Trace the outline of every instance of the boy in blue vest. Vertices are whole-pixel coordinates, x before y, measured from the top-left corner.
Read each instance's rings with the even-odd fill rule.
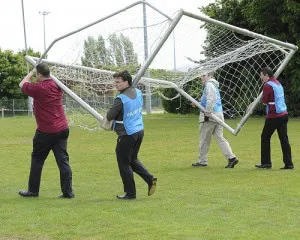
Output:
[[[219,84],[213,77],[213,73],[206,73],[201,76],[201,80],[204,87],[200,101],[200,103],[206,110],[204,114],[201,110],[199,119],[200,125],[200,140],[199,147],[198,162],[192,164],[193,167],[206,167],[208,164],[208,152],[211,141],[212,134],[216,140],[226,159],[228,159],[228,165],[224,168],[233,168],[238,162],[238,160],[232,151],[228,141],[224,138],[223,133],[223,127],[219,124],[212,118],[209,117],[212,112],[216,117],[217,117],[224,121],[224,117],[223,112],[221,99],[219,91]],[[192,105],[194,108],[195,106],[193,103]]]
[[[156,189],[157,178],[150,174],[138,158],[139,151],[144,135],[144,127],[142,115],[143,101],[142,92],[139,90],[131,86],[132,82],[132,78],[128,71],[116,72],[113,76],[117,90],[121,93],[116,97],[112,106],[107,113],[106,117],[108,121],[113,121],[113,129],[117,134],[118,136],[116,148],[116,153],[119,170],[122,179],[125,195],[117,195],[118,200],[119,199],[127,200],[136,198],[136,190],[133,172],[138,173],[148,185],[148,196],[152,195]]]
[[[284,166],[280,169],[293,169],[294,167],[292,160],[291,152],[291,148],[289,142],[287,131],[288,116],[287,107],[285,103],[284,95],[284,91],[282,86],[279,81],[275,79],[272,69],[267,67],[261,69],[260,76],[264,83],[263,90],[262,102],[266,105],[266,118],[264,127],[262,131],[261,138],[261,164],[254,165],[258,168],[263,168],[268,169],[272,168],[272,165],[270,153],[270,140],[275,130],[277,130],[278,136],[280,140],[283,157]]]

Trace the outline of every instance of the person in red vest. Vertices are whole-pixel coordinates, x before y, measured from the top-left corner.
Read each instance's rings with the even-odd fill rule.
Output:
[[[280,83],[274,76],[272,69],[267,67],[261,69],[260,74],[261,79],[264,83],[263,90],[262,103],[266,105],[266,114],[265,124],[261,136],[261,164],[254,165],[258,168],[263,168],[268,169],[272,168],[272,163],[270,153],[270,140],[275,130],[277,130],[278,136],[280,140],[283,157],[284,166],[280,169],[294,169],[294,165],[292,161],[291,150],[288,137],[287,130],[288,116],[287,107],[285,103],[283,86]]]
[[[33,150],[31,156],[31,165],[28,185],[28,189],[24,191],[19,191],[19,195],[23,197],[39,197],[41,176],[44,163],[51,149],[54,154],[60,173],[60,182],[62,194],[60,198],[72,198],[75,196],[72,188],[72,172],[69,163],[69,156],[67,150],[67,143],[69,135],[69,129],[67,120],[62,103],[63,96],[63,92],[51,78],[49,68],[45,63],[41,63],[36,66],[36,83],[31,83],[31,80],[34,74],[34,71],[31,72],[19,83],[23,93],[33,98],[33,111],[36,119],[37,127],[33,140]]]

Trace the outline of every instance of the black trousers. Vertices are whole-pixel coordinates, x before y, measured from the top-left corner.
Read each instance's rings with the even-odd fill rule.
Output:
[[[67,141],[69,134],[69,128],[62,131],[54,134],[44,133],[37,130],[35,133],[33,140],[33,149],[31,161],[31,166],[28,186],[28,190],[32,192],[38,193],[40,188],[40,184],[42,171],[45,161],[51,149],[53,151],[60,173],[60,179],[61,189],[63,193],[68,194],[72,193],[72,172],[69,163],[69,156],[67,150]]]
[[[116,151],[117,160],[120,174],[123,184],[124,188],[124,192],[131,196],[136,196],[136,191],[134,178],[133,171],[143,178],[145,182],[149,184],[153,177],[147,170],[140,160],[138,158],[138,154],[144,135],[144,130],[134,134],[129,136],[130,135],[119,136],[117,140]]]
[[[291,153],[291,149],[288,138],[287,131],[288,115],[284,115],[283,117],[277,118],[271,119],[273,118],[266,118],[264,127],[262,131],[261,138],[261,164],[271,164],[270,147],[270,140],[275,130],[277,130],[278,136],[280,140],[282,152],[283,154],[283,161],[286,166],[291,166],[293,165]]]

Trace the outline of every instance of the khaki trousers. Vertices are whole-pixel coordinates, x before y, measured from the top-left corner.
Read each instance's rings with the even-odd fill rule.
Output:
[[[199,150],[198,159],[201,164],[207,164],[208,162],[208,153],[211,141],[212,134],[214,136],[221,150],[226,158],[226,159],[230,159],[235,157],[235,156],[232,151],[228,141],[223,137],[223,127],[219,124],[215,122],[208,121],[200,123],[200,137]]]

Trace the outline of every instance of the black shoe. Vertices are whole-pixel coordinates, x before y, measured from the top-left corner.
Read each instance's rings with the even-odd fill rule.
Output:
[[[255,167],[260,168],[271,169],[272,167],[272,165],[270,164],[256,164]]]
[[[65,193],[59,196],[59,198],[62,198],[71,199],[75,197],[75,194],[73,193],[69,193],[67,194]]]
[[[196,163],[192,163],[192,166],[195,167],[205,167],[208,165],[206,164],[202,164],[198,162]]]
[[[136,199],[136,196],[134,195],[130,196],[132,195],[123,194],[125,195],[119,195],[115,196],[119,199],[126,200],[131,200]]]
[[[151,181],[148,185],[148,196],[150,196],[154,193],[156,189],[157,179],[156,177],[153,177]]]
[[[286,165],[283,167],[279,169],[283,170],[287,170],[290,169],[290,170],[294,169],[294,166],[292,165],[286,166]]]
[[[237,158],[233,158],[228,160],[228,165],[224,168],[234,168],[235,165],[238,164],[239,160]]]
[[[21,191],[23,190],[19,191],[19,195],[25,197],[38,197],[39,195],[39,193],[32,192],[28,191]]]

